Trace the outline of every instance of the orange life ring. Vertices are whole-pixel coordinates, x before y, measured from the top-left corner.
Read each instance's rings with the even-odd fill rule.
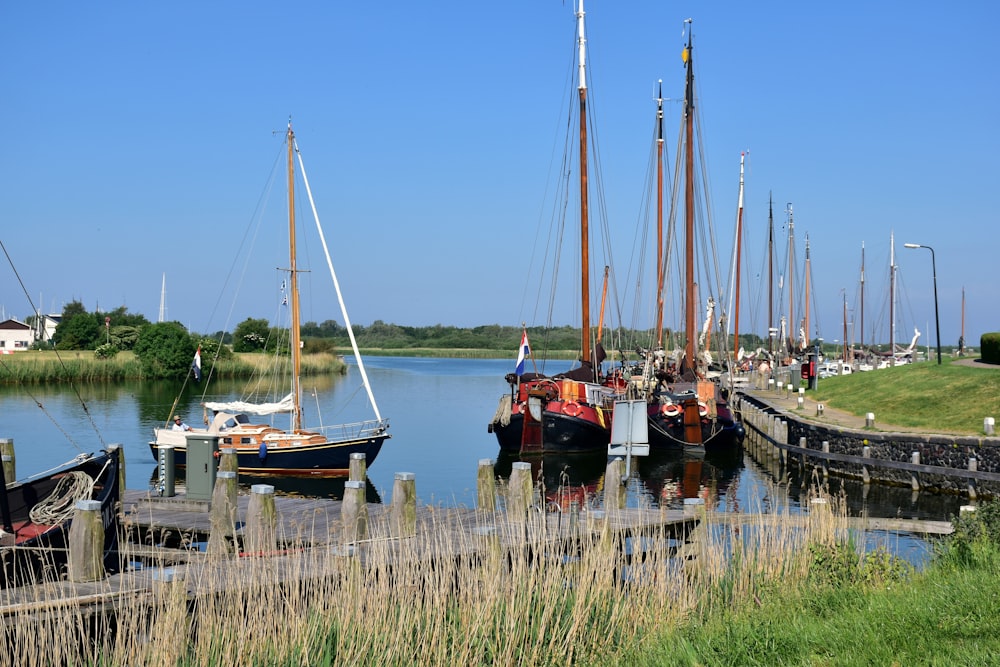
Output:
[[[573,401],[568,401],[563,404],[562,410],[564,414],[573,417],[578,416],[581,410],[581,406],[577,402]]]
[[[671,403],[663,405],[661,409],[662,414],[667,417],[677,417],[680,413],[680,406]]]

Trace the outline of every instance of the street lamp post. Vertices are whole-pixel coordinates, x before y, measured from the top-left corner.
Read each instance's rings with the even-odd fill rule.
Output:
[[[941,365],[942,361],[939,318],[938,303],[936,280],[936,263],[934,249],[927,245],[905,243],[904,247],[913,249],[916,248],[924,248],[930,250],[932,257],[932,269],[934,293],[936,330],[937,344],[937,350],[938,364]]]

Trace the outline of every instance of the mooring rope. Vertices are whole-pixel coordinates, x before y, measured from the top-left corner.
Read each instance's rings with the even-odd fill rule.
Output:
[[[29,516],[32,522],[41,525],[56,525],[63,522],[71,517],[75,509],[75,505],[78,500],[91,499],[95,480],[87,473],[80,471],[70,471],[60,478],[55,488],[50,496],[36,504],[29,512]]]
[[[492,423],[504,426],[508,426],[511,420],[512,406],[512,400],[510,395],[505,395],[500,398],[499,404]]]

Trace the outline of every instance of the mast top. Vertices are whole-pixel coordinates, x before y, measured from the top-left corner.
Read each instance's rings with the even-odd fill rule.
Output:
[[[576,14],[578,25],[578,78],[579,76],[578,90],[586,90],[586,68],[585,64],[586,58],[586,48],[585,25],[584,16],[585,18],[584,5],[583,0],[579,0],[578,10]]]

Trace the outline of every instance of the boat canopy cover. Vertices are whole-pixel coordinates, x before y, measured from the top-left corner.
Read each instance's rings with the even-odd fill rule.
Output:
[[[270,403],[263,403],[259,404],[239,401],[225,402],[206,402],[204,405],[209,409],[216,411],[221,411],[252,414],[259,415],[266,415],[280,413],[289,413],[293,411],[294,407],[292,394],[290,393],[278,402]]]

